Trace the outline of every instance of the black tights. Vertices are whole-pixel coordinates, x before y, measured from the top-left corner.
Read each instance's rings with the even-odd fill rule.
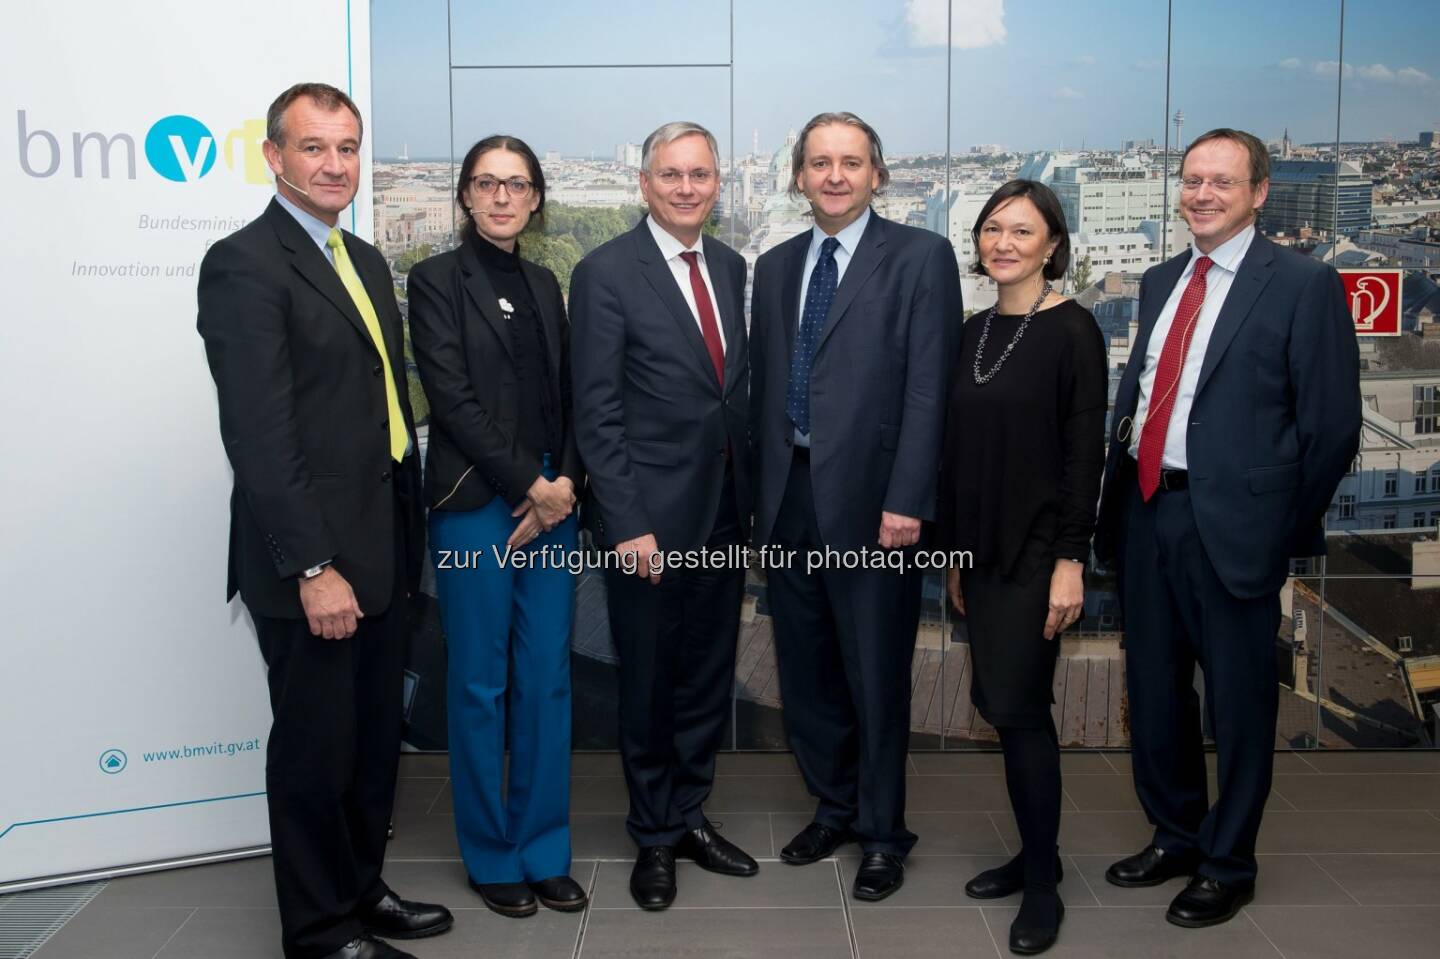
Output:
[[[1023,867],[1024,883],[1027,890],[1053,890],[1057,887],[1055,871],[1061,804],[1061,781],[1058,737],[1053,722],[1048,717],[1042,727],[998,727],[1004,758],[1007,788],[1022,841],[1022,851],[1015,864]]]

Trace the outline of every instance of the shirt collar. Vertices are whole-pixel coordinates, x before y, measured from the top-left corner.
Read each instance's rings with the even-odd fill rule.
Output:
[[[871,216],[871,210],[867,207],[858,218],[835,234],[835,238],[847,255],[853,256]],[[828,236],[817,223],[812,229],[812,237],[811,250],[818,253],[819,247]]]
[[[291,215],[323,250],[327,249],[327,241],[332,227],[296,205],[281,194],[277,192],[274,197],[282,207]]]
[[[1213,262],[1213,266],[1232,274],[1236,273],[1255,236],[1256,230],[1255,224],[1252,223],[1235,236],[1224,242],[1208,254],[1203,254],[1192,246],[1192,256],[1182,276],[1187,277],[1193,273],[1195,261],[1199,256],[1208,255]]]
[[[658,246],[663,257],[667,262],[678,257],[684,252],[696,252],[700,254],[700,259],[704,261],[703,242],[703,236],[697,240],[694,246],[687,247],[679,240],[656,223],[653,217],[647,215],[646,222],[651,234]]]

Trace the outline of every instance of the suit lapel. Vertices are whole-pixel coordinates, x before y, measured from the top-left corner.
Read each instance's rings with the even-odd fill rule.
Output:
[[[679,327],[682,338],[690,345],[691,351],[706,380],[720,390],[720,386],[716,381],[713,366],[698,325],[680,289],[668,263],[664,260],[644,217],[632,232],[637,249],[637,257],[641,265],[642,273]]]
[[[744,351],[740,346],[744,339],[743,320],[731,307],[736,297],[727,271],[721,267],[719,257],[714,255],[721,245],[719,241],[709,237],[703,237],[702,242],[705,253],[707,268],[714,291],[717,319],[723,331],[725,347],[724,366],[726,388],[734,382],[739,362]]]
[[[536,291],[548,288],[548,283],[542,273],[542,268],[522,258],[521,263],[530,289],[535,296],[542,326],[545,331],[551,369],[558,373],[560,366],[560,348],[562,332],[562,318],[555,312],[553,300],[547,296],[540,296]]]
[[[460,263],[464,276],[463,285],[475,308],[489,325],[513,364],[514,358],[510,332],[499,306],[498,298],[475,251],[469,247],[470,239],[461,241],[460,252]]]
[[[308,283],[335,306],[373,349],[374,345],[357,307],[332,264],[301,225],[273,199],[266,212],[279,240],[291,255],[292,265]]]
[[[1273,276],[1274,249],[1271,243],[1257,233],[1229,289],[1211,335],[1196,386],[1196,396],[1200,393],[1263,290]]]
[[[1148,302],[1142,300],[1139,307],[1141,312],[1138,318],[1136,340],[1132,345],[1126,371],[1116,398],[1116,407],[1126,420],[1132,415],[1138,402],[1138,386],[1143,371],[1150,338],[1167,301],[1188,262],[1189,252],[1177,256],[1156,268]],[[1120,428],[1121,418],[1116,416],[1116,430]]]
[[[832,332],[842,319],[861,288],[887,255],[884,220],[872,211],[870,221],[864,231],[838,288],[823,329],[816,345],[816,354],[820,351]]]
[[[808,230],[800,236],[804,238],[802,243],[799,237],[792,241],[780,269],[783,285],[781,293],[782,301],[781,305],[787,346],[787,355],[793,352],[798,318],[801,285],[804,279],[804,263],[813,235],[813,230]]]

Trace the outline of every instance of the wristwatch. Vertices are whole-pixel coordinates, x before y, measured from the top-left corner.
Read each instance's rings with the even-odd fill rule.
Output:
[[[309,580],[319,576],[329,564],[331,561],[326,561],[304,570],[300,574],[301,580]]]

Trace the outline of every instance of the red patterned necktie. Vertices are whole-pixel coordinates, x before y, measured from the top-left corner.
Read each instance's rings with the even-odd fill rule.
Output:
[[[699,269],[697,252],[686,251],[679,254],[689,265],[689,278],[699,316],[703,339],[713,365],[718,382],[723,386],[724,382],[724,351],[713,306],[705,283]]]
[[[1213,262],[1208,256],[1201,256],[1196,259],[1191,278],[1181,298],[1159,358],[1149,406],[1137,450],[1138,477],[1143,499],[1148,502],[1159,487],[1162,462],[1170,418],[1176,399],[1187,352],[1193,338],[1195,323],[1206,294],[1206,274]]]

